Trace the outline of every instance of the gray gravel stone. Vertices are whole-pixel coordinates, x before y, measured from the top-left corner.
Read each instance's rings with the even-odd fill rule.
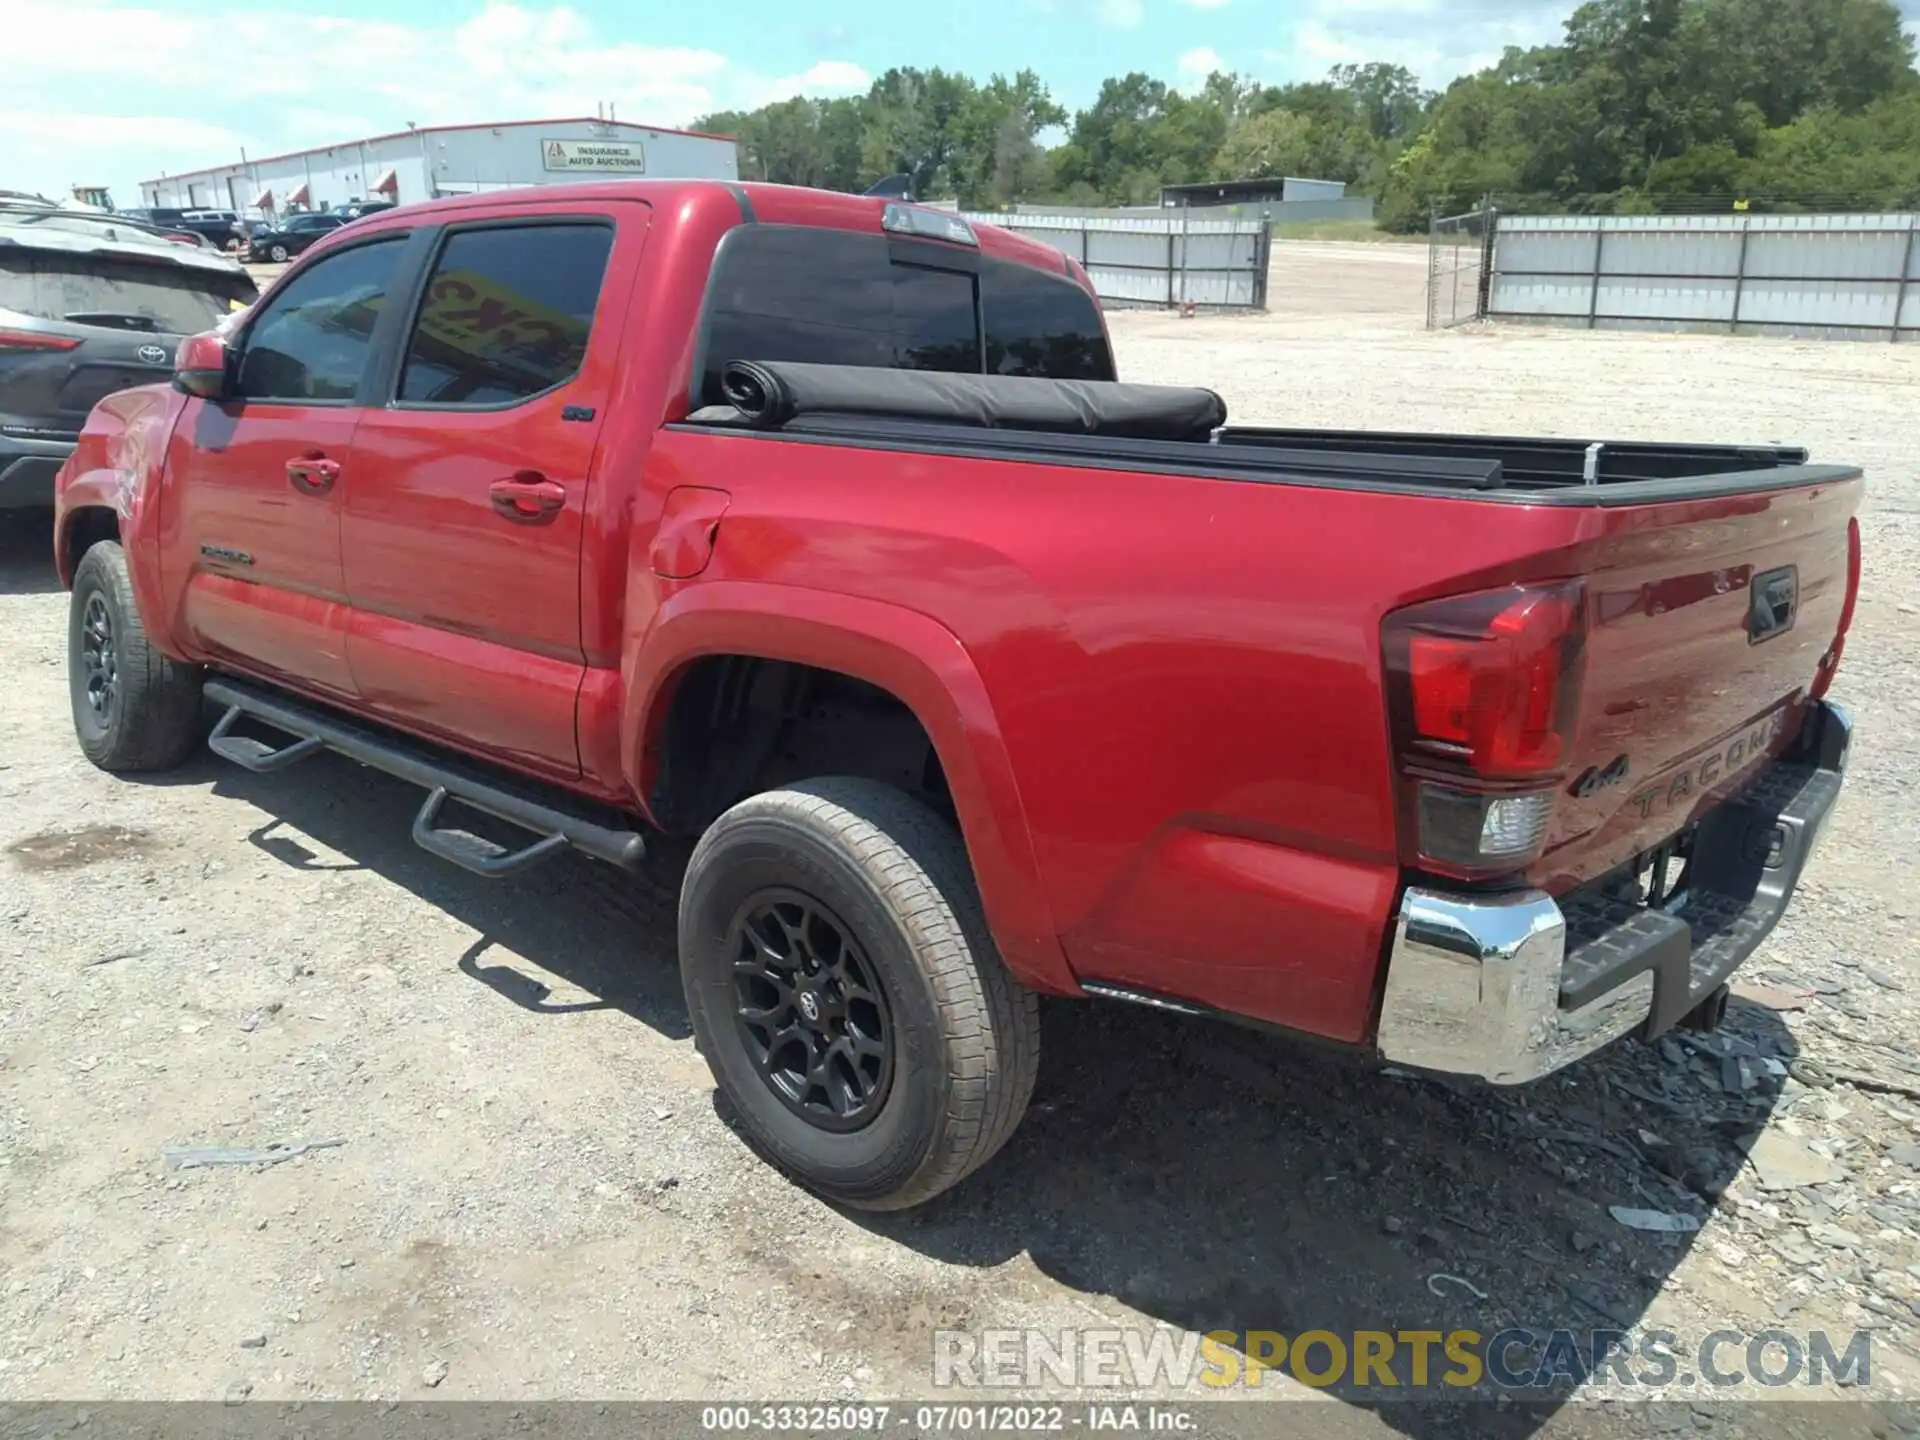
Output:
[[[1811,1238],[1820,1243],[1834,1248],[1848,1250],[1857,1250],[1863,1247],[1865,1242],[1859,1235],[1852,1231],[1836,1225],[1821,1223],[1809,1227],[1808,1233]]]
[[[1747,1163],[1751,1166],[1763,1189],[1781,1191],[1827,1183],[1839,1177],[1840,1169],[1835,1162],[1808,1149],[1805,1143],[1775,1130],[1767,1130],[1755,1141],[1747,1156]]]

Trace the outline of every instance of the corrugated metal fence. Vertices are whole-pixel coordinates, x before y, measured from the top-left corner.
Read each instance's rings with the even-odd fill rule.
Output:
[[[1190,301],[1200,307],[1266,308],[1270,231],[1265,223],[1255,220],[1199,219],[1182,210],[1158,216],[1131,218],[1028,213],[968,213],[963,217],[974,223],[996,225],[1064,251],[1085,267],[1103,303],[1175,307]]]
[[[1486,312],[1494,319],[1568,322],[1594,328],[1697,329],[1900,341],[1920,335],[1920,216],[1905,214],[1854,215],[1594,216],[1499,216]]]

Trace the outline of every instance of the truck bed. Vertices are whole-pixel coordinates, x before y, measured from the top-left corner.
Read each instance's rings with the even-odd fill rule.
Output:
[[[1620,506],[1786,488],[1858,478],[1854,467],[1811,465],[1805,449],[1775,445],[1718,445],[1233,426],[1224,424],[1225,407],[1212,392],[1176,387],[773,363],[734,363],[728,371],[732,405],[706,407],[681,422],[692,427],[742,428],[794,440],[1280,484],[1395,489],[1541,504]]]
[[[1213,437],[1220,445],[1269,447],[1292,454],[1363,454],[1420,460],[1459,459],[1488,467],[1489,488],[1545,490],[1701,479],[1805,467],[1810,459],[1805,449],[1774,445],[1689,444],[1291,428],[1224,427]]]

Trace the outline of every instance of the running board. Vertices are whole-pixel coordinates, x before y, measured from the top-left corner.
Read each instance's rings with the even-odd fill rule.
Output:
[[[385,735],[286,697],[221,677],[205,683],[204,696],[227,709],[208,740],[215,754],[258,774],[286,768],[325,749],[429,790],[411,828],[414,841],[433,855],[489,879],[514,874],[569,848],[626,868],[638,867],[645,855],[644,837],[634,831],[612,828],[505,789],[461,767],[436,758],[424,745]],[[439,824],[442,809],[450,799],[528,831],[538,838],[516,851],[471,833]],[[294,737],[280,747],[232,731],[244,717]]]

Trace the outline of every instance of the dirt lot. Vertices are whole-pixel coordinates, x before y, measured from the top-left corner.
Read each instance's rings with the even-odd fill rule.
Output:
[[[1301,424],[1790,442],[1870,467],[1866,585],[1838,693],[1856,705],[1864,734],[1849,795],[1792,913],[1747,973],[1760,986],[1714,1040],[1625,1048],[1524,1093],[1452,1089],[1243,1033],[1094,1004],[1048,1006],[1038,1101],[1021,1133],[990,1169],[921,1213],[881,1219],[843,1214],[794,1189],[750,1157],[715,1109],[673,973],[672,866],[642,885],[579,861],[492,886],[428,859],[406,836],[417,792],[340,762],[262,778],[204,760],[161,780],[130,784],[93,771],[71,743],[65,688],[65,608],[38,524],[0,530],[0,667],[10,700],[0,739],[0,1078],[0,1398],[563,1398],[927,1396],[934,1328],[1168,1326],[1183,1331],[1644,1325],[1694,1340],[1714,1329],[1875,1330],[1870,1405],[1690,1414],[1687,1390],[1655,1428],[1842,1436],[1890,1433],[1887,1406],[1920,1385],[1920,975],[1910,857],[1919,850],[1920,351],[1881,346],[1517,331],[1428,335],[1419,329],[1423,250],[1283,244],[1265,318],[1114,317],[1125,374],[1218,387],[1239,419]],[[1639,1435],[1650,1419],[1621,1404],[1430,1413],[1336,1386],[1335,1399],[1291,1419],[1314,1434]],[[169,1169],[163,1146],[344,1141],[272,1168]],[[1608,1204],[1702,1217],[1698,1235],[1646,1236],[1614,1221]],[[1304,1388],[1269,1377],[1258,1396],[1300,1399]],[[1757,1142],[1775,1190],[1746,1162]]]

